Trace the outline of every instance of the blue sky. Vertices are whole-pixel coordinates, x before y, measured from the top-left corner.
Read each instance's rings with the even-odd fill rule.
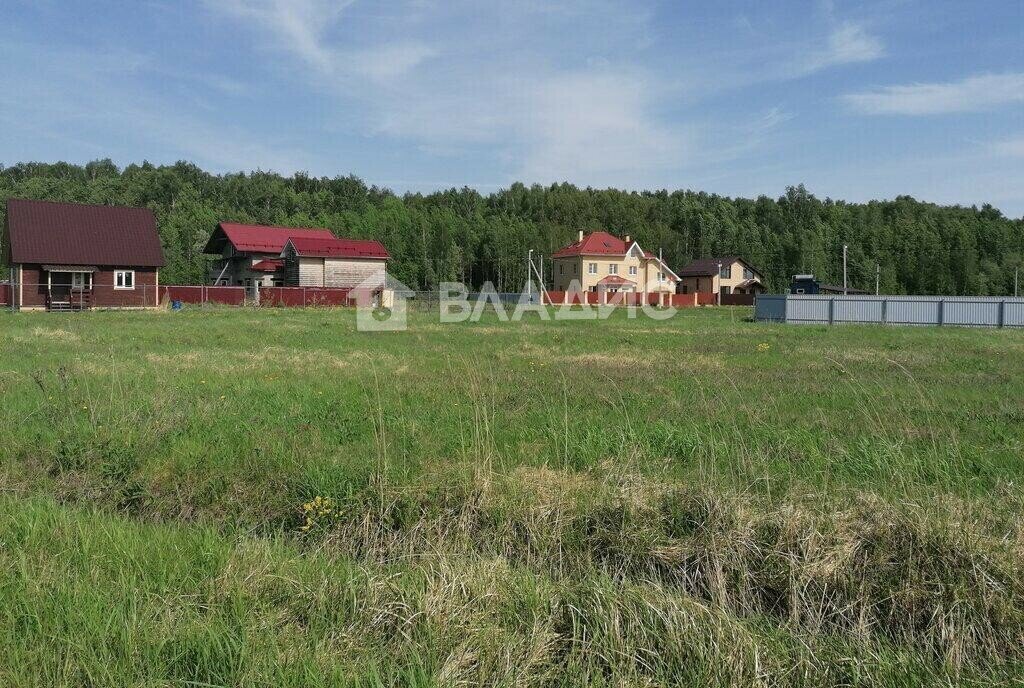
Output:
[[[469,185],[486,193],[515,181],[643,188],[688,188],[741,196],[780,195],[786,185],[804,182],[817,195],[856,201],[907,194],[939,203],[993,204],[1015,218],[1024,215],[1024,5],[1021,0],[913,0],[749,2],[481,1],[233,0],[82,2],[4,0],[0,11],[0,162],[111,159],[118,163],[190,160],[215,172],[259,169],[333,176],[350,173],[400,192]]]

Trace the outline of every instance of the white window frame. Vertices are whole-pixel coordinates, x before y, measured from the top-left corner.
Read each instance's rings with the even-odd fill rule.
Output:
[[[618,274],[618,264],[616,263],[609,263],[608,270],[609,268],[609,274],[614,275]]]
[[[135,274],[135,270],[116,270],[114,273],[114,290],[134,290],[136,287]],[[125,277],[130,274],[131,285],[127,287]]]
[[[636,266],[630,266],[629,269],[629,274],[630,276],[634,276],[638,274],[638,267]]]
[[[589,263],[588,266],[588,274],[597,274],[598,272],[598,264],[596,263]]]

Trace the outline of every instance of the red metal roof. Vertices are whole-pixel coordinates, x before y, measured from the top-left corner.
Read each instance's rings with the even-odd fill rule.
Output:
[[[220,222],[204,249],[204,253],[222,253],[225,242],[230,242],[237,251],[244,253],[280,254],[290,237],[316,237],[326,239],[335,238],[329,229],[317,228],[291,228],[275,226],[264,226],[225,222]]]
[[[253,271],[270,272],[275,272],[284,266],[284,261],[279,259],[266,259],[253,263],[251,268]]]
[[[114,266],[131,267],[161,267],[165,264],[154,214],[149,209],[18,199],[7,200],[7,220],[9,258],[13,264],[34,264]]]
[[[331,239],[300,237],[291,237],[289,241],[299,257],[343,257],[377,259],[387,259],[391,257],[382,244],[375,240],[365,240],[330,238]]]
[[[632,241],[628,244],[623,240],[607,232],[597,231],[586,235],[583,239],[561,248],[552,255],[554,259],[583,255],[606,255],[623,256],[638,242]],[[644,257],[653,258],[654,254],[644,251]]]
[[[608,275],[597,282],[598,285],[612,285],[635,284],[635,282],[624,278],[618,275]]]
[[[599,231],[584,235],[582,240],[575,242],[564,247],[552,254],[552,258],[558,258],[582,255],[625,255],[626,251],[625,241],[606,232]]]

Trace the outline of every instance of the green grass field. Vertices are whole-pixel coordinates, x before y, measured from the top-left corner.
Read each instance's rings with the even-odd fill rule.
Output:
[[[352,310],[194,310],[176,313],[0,314],[0,685],[6,686],[823,685],[1017,684],[1024,680],[1024,332],[962,329],[788,326],[748,323],[745,309],[690,309],[663,323],[616,314],[608,321],[438,323],[435,315],[413,312],[407,333],[359,333]]]

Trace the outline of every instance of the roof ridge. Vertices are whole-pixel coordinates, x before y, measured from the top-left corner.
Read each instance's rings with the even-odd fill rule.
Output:
[[[35,203],[42,203],[58,205],[69,205],[81,207],[100,208],[113,208],[129,210],[144,210],[154,212],[148,206],[100,204],[94,203],[84,203],[76,201],[65,201],[45,199],[37,199],[13,197],[8,197],[5,202],[10,203],[11,201]]]

